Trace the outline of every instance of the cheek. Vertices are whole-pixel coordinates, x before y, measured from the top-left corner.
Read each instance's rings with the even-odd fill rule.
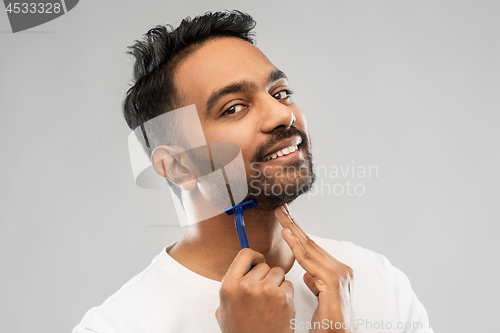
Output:
[[[252,145],[255,141],[250,134],[246,133],[244,129],[220,127],[203,126],[203,129],[207,143],[212,142],[229,142],[239,145],[245,163],[248,163],[253,154],[255,149],[255,145]]]
[[[232,140],[232,136],[230,132],[226,129],[219,126],[212,125],[205,123],[202,122],[202,127],[207,143],[210,142],[232,142],[237,143]]]

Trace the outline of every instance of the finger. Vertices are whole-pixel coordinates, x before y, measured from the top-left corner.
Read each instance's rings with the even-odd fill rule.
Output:
[[[252,265],[256,265],[260,263],[264,263],[265,259],[263,255],[259,253],[248,248],[243,248],[245,249],[240,250],[226,273],[223,280],[232,279],[239,279],[245,275],[246,275]]]
[[[315,296],[317,296],[319,295],[319,291],[316,286],[314,282],[314,280],[310,274],[306,272],[303,276],[303,280],[304,282]]]
[[[245,277],[256,281],[262,281],[268,274],[271,269],[266,263],[259,263],[251,270],[245,275]]]
[[[289,301],[292,301],[293,303],[294,293],[294,289],[293,285],[290,281],[286,280],[284,280],[279,287],[280,288],[287,294]]]
[[[306,239],[308,238],[308,236],[306,232],[297,224],[290,212],[288,204],[287,205],[286,203],[282,205],[280,210],[282,211],[287,218],[287,219],[290,223],[291,227],[298,230],[295,230]]]
[[[285,274],[284,270],[280,267],[275,267],[271,269],[270,269],[263,281],[269,282],[271,284],[279,287],[285,278]]]
[[[282,236],[283,238],[291,249],[297,261],[311,276],[316,277],[326,277],[325,275],[327,272],[326,268],[322,265],[309,253],[304,248],[300,242],[291,231],[287,228],[282,230]]]
[[[275,209],[275,214],[281,224],[284,228],[289,228],[292,232],[295,237],[299,240],[304,249],[319,262],[326,267],[333,269],[337,261],[337,260],[326,251],[314,242],[300,227],[289,213],[288,208],[286,204]]]
[[[312,241],[309,237],[295,222],[287,209],[286,204],[285,204],[275,209],[275,215],[278,219],[283,228],[287,228],[291,230],[293,234],[297,237],[303,246],[307,245]]]

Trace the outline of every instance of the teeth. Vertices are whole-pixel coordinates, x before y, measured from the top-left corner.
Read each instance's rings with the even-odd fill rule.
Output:
[[[277,158],[277,157],[287,155],[299,149],[297,145],[293,145],[282,149],[278,151],[268,155],[263,158],[263,161],[268,161]]]

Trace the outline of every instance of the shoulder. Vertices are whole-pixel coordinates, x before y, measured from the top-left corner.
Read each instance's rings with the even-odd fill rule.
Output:
[[[157,287],[160,280],[168,279],[168,274],[159,262],[159,257],[157,254],[148,267],[125,283],[120,289],[106,299],[101,305],[94,307],[87,311],[82,320],[73,330],[72,333],[103,332],[129,332],[130,328],[118,327],[120,323],[127,325],[133,322],[141,316],[142,316],[144,311],[148,312],[152,310],[151,300],[154,299],[153,295],[159,292]],[[172,284],[167,283],[163,285],[167,287]]]
[[[392,269],[392,266],[388,259],[384,256],[371,250],[365,248],[348,241],[339,241],[331,239],[328,239],[313,235],[309,236],[321,247],[338,260],[346,264],[369,266],[383,270],[388,270]]]
[[[347,241],[338,241],[309,235],[317,244],[338,260],[351,267],[354,272],[354,300],[359,314],[364,318],[373,318],[374,321],[386,318],[401,322],[413,322],[422,327],[422,331],[432,332],[429,323],[427,313],[415,294],[408,278],[401,270],[393,266],[385,256]]]
[[[314,241],[331,255],[343,263],[351,267],[354,271],[355,280],[360,283],[373,286],[376,284],[382,285],[386,288],[397,294],[402,293],[410,293],[412,292],[409,280],[405,274],[399,269],[393,266],[389,260],[383,255],[348,241],[340,241],[309,235]]]

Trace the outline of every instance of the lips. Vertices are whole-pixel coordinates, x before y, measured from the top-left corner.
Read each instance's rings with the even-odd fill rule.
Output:
[[[285,140],[270,150],[270,152],[265,155],[262,159],[262,162],[274,159],[281,156],[287,155],[294,152],[294,151],[298,150],[298,146],[302,141],[301,137],[299,136],[300,137],[296,137]]]

